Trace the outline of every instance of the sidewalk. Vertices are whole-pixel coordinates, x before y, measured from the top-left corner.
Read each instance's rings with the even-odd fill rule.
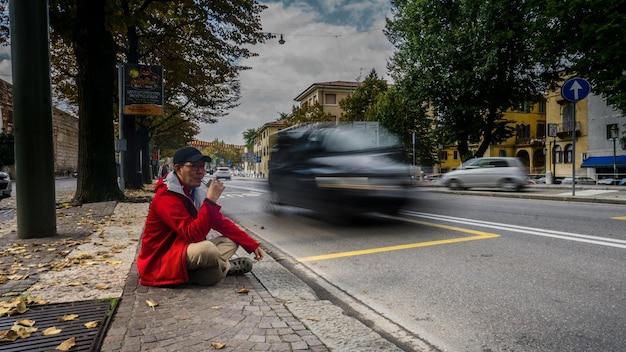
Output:
[[[584,185],[576,185],[576,195],[572,196],[572,185],[530,185],[522,191],[512,192],[494,189],[451,190],[437,183],[429,182],[419,182],[418,187],[428,192],[447,193],[463,195],[488,196],[495,197],[546,200],[612,204],[626,204],[626,187],[620,186]]]
[[[0,222],[0,334],[0,350],[31,351],[49,351],[64,343],[74,344],[70,351],[92,351],[101,346],[102,351],[332,351],[401,351],[398,347],[328,301],[319,299],[313,290],[270,257],[256,264],[252,274],[228,278],[214,287],[186,286],[167,288],[144,287],[139,285],[134,262],[143,225],[148,209],[145,191],[132,194],[138,202],[126,203],[105,202],[73,207],[68,203],[71,194],[57,194],[57,208],[58,236],[45,239],[21,240],[16,238],[16,218]],[[44,335],[42,331],[53,327],[62,331],[55,335]],[[16,321],[32,320],[34,327],[20,326]],[[96,322],[96,328],[84,326],[87,322]],[[146,301],[157,304],[151,308]],[[241,249],[237,255],[246,255]]]

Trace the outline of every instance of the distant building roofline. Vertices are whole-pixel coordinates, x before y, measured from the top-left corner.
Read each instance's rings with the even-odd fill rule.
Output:
[[[299,102],[306,96],[310,94],[311,92],[317,88],[342,89],[342,88],[346,89],[350,89],[352,90],[358,88],[361,84],[360,82],[346,81],[332,81],[328,82],[319,82],[311,84],[311,85],[295,97],[294,100]]]

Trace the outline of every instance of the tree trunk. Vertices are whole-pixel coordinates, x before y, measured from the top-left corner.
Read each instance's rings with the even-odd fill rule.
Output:
[[[138,135],[137,118],[143,118],[132,115],[125,115],[124,128],[124,136],[127,141],[127,150],[125,154],[125,173],[126,187],[130,189],[141,189],[143,186],[142,166],[141,161],[140,150],[142,150],[142,144]],[[139,64],[138,40],[137,29],[135,25],[129,25],[127,31],[128,46],[127,57],[128,64]],[[126,16],[131,16],[128,1],[124,1],[122,5]]]
[[[483,137],[478,149],[475,154],[476,157],[482,157],[492,142],[496,116],[496,108],[490,108],[488,114],[487,119],[487,123],[483,132]]]
[[[74,200],[79,203],[118,200],[124,197],[117,184],[117,179],[114,149],[113,98],[115,75],[115,52],[112,34],[105,29],[105,0],[77,0],[76,19],[73,36],[73,45],[78,65],[79,131],[78,180]]]

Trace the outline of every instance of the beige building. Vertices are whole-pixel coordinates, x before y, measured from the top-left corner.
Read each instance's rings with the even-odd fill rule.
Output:
[[[254,153],[257,157],[258,161],[260,156],[260,162],[257,162],[255,166],[255,173],[263,177],[267,177],[269,168],[269,161],[272,147],[274,143],[274,137],[277,132],[289,126],[287,122],[283,121],[274,121],[264,124],[258,131],[254,143]]]
[[[77,170],[78,154],[79,121],[77,117],[56,107],[52,107],[52,115],[54,166],[54,170],[56,174],[67,174]],[[0,132],[11,134],[13,133],[13,116],[12,93],[12,85],[4,80],[0,80]],[[12,165],[8,169],[12,176],[15,177],[14,169]]]
[[[324,111],[334,116],[338,122],[342,114],[342,110],[338,103],[354,92],[360,84],[359,82],[339,81],[333,81],[329,82],[323,82],[313,83],[296,97],[295,101],[299,102],[301,106],[314,105],[312,104],[318,103],[321,105]]]

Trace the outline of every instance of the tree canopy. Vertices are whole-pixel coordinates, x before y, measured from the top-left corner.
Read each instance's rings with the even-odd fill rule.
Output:
[[[375,116],[373,116],[371,107],[375,104],[376,99],[380,93],[387,91],[387,85],[386,81],[378,77],[376,72],[373,68],[358,88],[348,97],[339,102],[339,104],[343,111],[341,118],[342,121],[368,121],[375,120]]]
[[[502,117],[502,113],[527,101],[537,99],[542,91],[542,87],[536,59],[533,33],[527,29],[528,23],[534,20],[522,0],[499,0],[477,3],[469,0],[449,1],[426,0],[420,1],[392,1],[393,17],[387,21],[386,34],[397,49],[389,65],[395,81],[431,107],[439,137],[448,143],[456,142],[463,159],[471,157],[467,143],[480,142],[476,155],[481,156],[490,144],[508,138],[512,131],[506,128],[507,121]]]

